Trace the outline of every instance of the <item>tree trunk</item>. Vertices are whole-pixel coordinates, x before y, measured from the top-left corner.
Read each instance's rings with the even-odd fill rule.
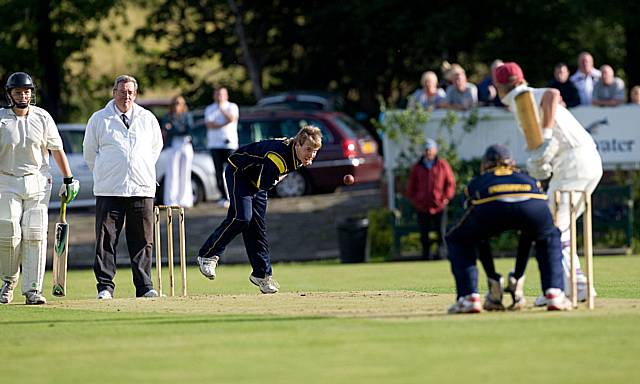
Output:
[[[37,24],[36,28],[37,52],[39,60],[43,65],[42,79],[40,79],[41,95],[42,99],[41,106],[47,110],[52,116],[55,121],[61,118],[62,113],[60,105],[62,64],[55,55],[56,49],[50,16],[51,4],[51,0],[39,0],[37,10]]]
[[[235,1],[233,0],[228,0],[228,3],[231,10],[235,17],[235,32],[240,44],[243,53],[243,57],[247,68],[252,85],[253,93],[256,100],[260,100],[263,96],[263,89],[261,80],[262,80],[260,72],[251,54],[249,46],[247,42],[244,30],[242,15]]]

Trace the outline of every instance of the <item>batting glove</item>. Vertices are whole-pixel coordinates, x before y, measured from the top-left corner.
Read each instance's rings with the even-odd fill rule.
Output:
[[[64,177],[63,184],[60,189],[58,194],[63,200],[67,204],[73,201],[76,197],[79,191],[80,187],[79,181],[74,179],[72,175],[68,177]]]
[[[536,179],[541,180],[545,180],[552,176],[552,166],[547,163],[542,164],[529,158],[527,161],[527,169],[530,176]]]
[[[554,137],[545,140],[539,147],[531,151],[527,151],[529,155],[529,159],[531,162],[535,162],[539,164],[543,164],[550,163],[555,156],[558,151],[559,147],[558,141]]]

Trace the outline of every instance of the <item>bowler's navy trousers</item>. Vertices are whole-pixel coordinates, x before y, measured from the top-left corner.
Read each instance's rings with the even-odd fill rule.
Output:
[[[272,275],[272,269],[267,238],[265,217],[267,206],[267,191],[258,189],[247,180],[237,168],[230,166],[225,169],[225,175],[230,202],[228,213],[224,220],[209,237],[199,251],[199,257],[205,257],[222,256],[228,244],[238,235],[242,233],[246,251],[253,270],[251,275],[261,278]]]

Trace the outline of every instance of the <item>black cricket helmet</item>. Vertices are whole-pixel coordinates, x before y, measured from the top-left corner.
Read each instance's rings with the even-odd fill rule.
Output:
[[[11,90],[15,88],[23,88],[32,89],[32,96],[30,102],[31,104],[35,104],[35,96],[33,93],[35,90],[35,86],[33,81],[30,75],[24,72],[14,72],[9,76],[5,85],[6,97],[10,107],[15,106],[19,108],[25,108],[29,105],[23,104],[19,104],[14,101],[10,94]]]

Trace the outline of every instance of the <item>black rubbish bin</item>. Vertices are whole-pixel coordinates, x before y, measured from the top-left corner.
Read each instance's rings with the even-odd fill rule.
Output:
[[[339,249],[341,262],[346,263],[361,263],[366,261],[366,247],[368,224],[368,218],[361,218],[349,217],[338,222],[337,226]]]

